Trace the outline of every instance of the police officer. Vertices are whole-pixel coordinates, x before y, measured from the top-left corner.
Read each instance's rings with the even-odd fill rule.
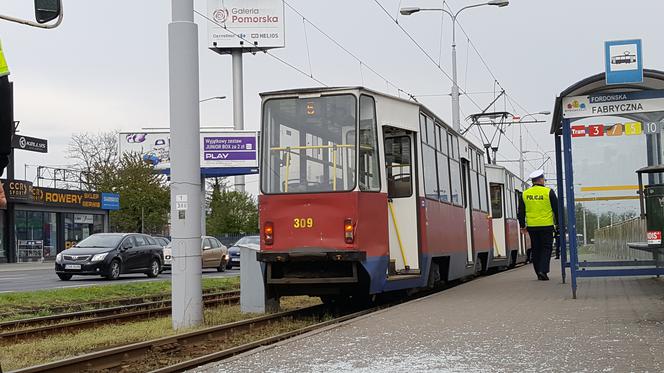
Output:
[[[556,225],[558,213],[557,206],[557,198],[553,190],[545,186],[544,171],[540,169],[533,172],[529,175],[533,186],[522,193],[522,198],[519,202],[518,217],[519,223],[523,233],[528,233],[531,239],[532,251],[532,261],[537,276],[539,280],[549,280],[548,275],[552,250],[554,233],[556,230]]]

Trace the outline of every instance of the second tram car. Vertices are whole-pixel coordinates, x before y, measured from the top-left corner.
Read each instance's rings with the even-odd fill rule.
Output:
[[[524,254],[513,207],[517,197],[514,176],[503,168],[485,165],[483,151],[448,126],[423,105],[360,87],[318,88],[279,91],[262,94],[261,193],[259,197],[261,244],[258,259],[266,264],[265,279],[269,297],[303,294],[330,299],[341,297],[367,297],[384,292],[425,287],[485,271],[491,266],[515,264]],[[505,213],[499,220],[491,219],[490,187],[497,194],[500,185],[503,200],[499,203]]]

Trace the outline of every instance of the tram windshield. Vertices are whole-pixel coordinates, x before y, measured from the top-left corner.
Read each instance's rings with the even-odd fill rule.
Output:
[[[354,190],[356,183],[356,142],[357,113],[355,96],[348,94],[310,98],[291,98],[267,100],[264,105],[261,184],[263,192],[268,194],[349,191]]]

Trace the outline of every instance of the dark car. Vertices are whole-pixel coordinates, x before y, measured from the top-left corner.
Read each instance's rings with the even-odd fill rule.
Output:
[[[170,239],[160,236],[152,236],[152,238],[154,238],[157,243],[158,244],[164,248],[170,244]]]
[[[122,273],[143,273],[152,278],[158,276],[162,269],[163,263],[163,249],[154,238],[144,234],[122,233],[100,233],[89,236],[72,247],[61,252],[56,257],[55,270],[59,278],[65,281],[71,279],[73,275],[99,275],[111,280],[117,279]]]
[[[229,253],[230,259],[228,263],[226,268],[229,269],[240,266],[240,247],[247,247],[259,250],[260,244],[260,236],[245,236],[239,240],[232,246],[229,249]]]

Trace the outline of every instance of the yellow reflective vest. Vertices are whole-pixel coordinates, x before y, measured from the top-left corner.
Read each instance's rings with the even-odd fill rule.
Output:
[[[522,196],[525,208],[526,226],[531,227],[538,227],[555,226],[553,210],[551,206],[550,195],[551,189],[547,187],[538,185],[535,185],[523,192]]]
[[[9,70],[2,48],[2,44],[0,40],[0,77],[5,76],[10,74]]]

